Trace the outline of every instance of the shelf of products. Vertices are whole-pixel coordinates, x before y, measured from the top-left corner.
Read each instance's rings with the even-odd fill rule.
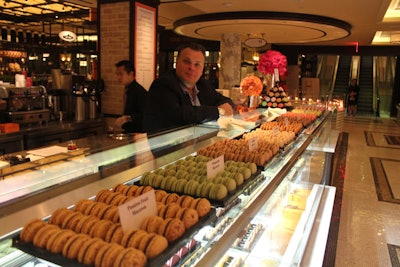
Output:
[[[276,155],[261,169],[261,174],[254,177],[257,181],[241,189],[235,201],[230,202],[228,206],[215,206],[216,217],[213,222],[195,229],[192,237],[196,244],[188,249],[184,257],[175,260],[178,266],[217,266],[222,255],[227,254],[222,259],[229,262],[230,266],[241,266],[240,263],[263,262],[277,264],[290,260],[303,260],[310,256],[308,246],[313,239],[314,230],[304,226],[313,226],[317,217],[327,220],[331,204],[325,195],[332,196],[332,189],[324,184],[327,174],[324,170],[329,168],[331,158],[326,156],[327,153],[334,153],[334,150],[324,151],[324,147],[331,146],[335,141],[325,135],[331,130],[329,121],[330,113],[326,113],[297,136],[295,141],[289,143],[278,151]],[[91,155],[85,155],[83,159],[90,158],[94,165],[84,164],[99,173],[100,166],[117,164],[121,158],[128,158],[141,151],[146,153],[150,147],[156,159],[143,161],[140,165],[129,168],[92,183],[59,195],[55,201],[51,199],[4,217],[0,221],[4,225],[2,241],[17,236],[21,226],[32,218],[48,219],[50,214],[58,208],[70,206],[85,197],[93,198],[102,190],[113,187],[121,183],[131,186],[140,182],[142,174],[154,171],[189,157],[196,157],[199,150],[226,138],[226,136],[239,137],[238,133],[221,135],[209,126],[199,126],[159,136],[155,139],[148,139],[142,150],[136,147],[138,143],[128,144]],[[259,252],[268,243],[268,253],[264,252],[261,259]],[[11,253],[21,253],[21,257],[27,255],[17,250]],[[326,208],[322,218],[320,208]],[[29,260],[39,262],[34,256]],[[285,222],[281,222],[286,218],[292,218]],[[25,218],[29,211],[30,218]],[[15,224],[20,219],[21,225]],[[316,236],[324,236],[323,232]],[[173,263],[172,257],[168,264]],[[274,240],[281,240],[280,244]],[[3,261],[6,266],[9,262]],[[313,261],[317,258],[312,256]]]

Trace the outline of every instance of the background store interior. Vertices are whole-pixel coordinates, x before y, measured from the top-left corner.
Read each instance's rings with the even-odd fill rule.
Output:
[[[360,114],[373,115],[384,117],[396,116],[397,111],[396,106],[399,92],[394,89],[399,82],[396,73],[398,67],[397,56],[369,55],[360,55],[355,52],[351,53],[343,49],[344,54],[334,54],[335,50],[340,51],[340,46],[327,52],[317,53],[319,47],[314,47],[313,51],[302,53],[302,48],[298,46],[276,46],[269,44],[258,48],[243,46],[242,53],[241,79],[247,75],[251,74],[262,77],[257,68],[259,56],[268,49],[277,50],[286,55],[292,72],[298,72],[293,76],[297,79],[288,81],[289,95],[293,97],[318,99],[345,99],[348,85],[352,77],[357,78],[361,89],[359,110]],[[44,85],[49,90],[53,88],[52,81],[52,69],[58,69],[63,74],[75,76],[79,76],[81,80],[98,80],[98,66],[97,35],[78,34],[77,41],[72,43],[60,40],[57,35],[50,37],[44,34],[37,34],[29,35],[24,32],[2,28],[2,39],[0,43],[0,81],[14,83],[15,74],[25,71],[35,85]],[[171,31],[163,31],[160,38],[157,71],[158,75],[174,67],[176,53],[168,42],[168,36],[172,39],[176,34]],[[212,82],[216,77],[219,67],[220,52],[218,42],[213,41],[195,40],[205,45],[208,50],[204,73],[204,77]],[[281,76],[281,82],[285,82],[285,78]],[[188,41],[192,38],[184,38]]]

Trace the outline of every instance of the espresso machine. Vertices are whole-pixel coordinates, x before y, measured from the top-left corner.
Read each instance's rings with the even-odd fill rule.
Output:
[[[6,122],[13,122],[18,123],[23,126],[34,124],[38,124],[47,123],[50,118],[50,113],[47,107],[47,94],[45,86],[17,87],[8,87],[0,86],[0,98],[7,102],[7,106],[6,110],[2,111],[2,119]]]

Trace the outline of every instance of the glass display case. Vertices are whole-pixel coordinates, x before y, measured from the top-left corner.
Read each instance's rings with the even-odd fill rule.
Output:
[[[338,134],[332,127],[328,111],[314,123],[297,136],[296,140],[289,144],[264,166],[261,172],[263,179],[255,186],[239,195],[237,204],[226,208],[217,208],[217,219],[211,224],[196,230],[194,238],[199,244],[188,256],[180,260],[177,266],[222,266],[227,262],[235,262],[242,267],[245,261],[247,266],[289,266],[297,262],[306,261],[318,263],[323,255],[316,253],[313,249],[325,247],[334,195],[334,188],[328,186],[332,161]],[[4,206],[3,211],[0,248],[4,248],[4,257],[0,258],[0,266],[34,266],[43,261],[11,247],[10,239],[18,234],[24,223],[34,218],[47,219],[56,208],[72,206],[78,199],[94,197],[99,190],[112,187],[119,183],[130,183],[138,181],[143,173],[164,166],[189,155],[195,155],[198,150],[223,138],[238,138],[243,132],[238,131],[224,132],[208,125],[200,125],[179,130],[139,141],[124,143],[115,147],[105,146],[95,152],[82,149],[78,152],[66,152],[67,158],[55,163],[45,163],[22,170],[36,179],[22,183],[27,186],[18,186],[12,190],[8,189],[1,194]],[[97,176],[89,183],[85,183],[78,187],[73,187],[52,197],[41,191],[56,191],[53,187],[83,176]],[[49,198],[31,203],[27,201],[10,206],[19,208],[14,211],[7,210],[8,202],[23,196],[27,192],[34,197],[39,192]],[[114,166],[119,170],[107,173]],[[57,266],[52,263],[44,262],[48,266]],[[16,172],[11,175],[18,176],[20,172]],[[11,181],[15,178],[1,181]]]
[[[337,143],[339,132],[332,128],[332,123],[329,117],[325,123],[312,125],[292,144],[283,151],[265,166],[263,173],[266,179],[258,188],[248,195],[242,194],[238,205],[230,210],[214,227],[209,226],[199,231],[198,240],[202,242],[201,250],[185,261],[181,266],[315,266],[322,266],[326,242],[328,234],[336,188],[329,186],[335,149]]]

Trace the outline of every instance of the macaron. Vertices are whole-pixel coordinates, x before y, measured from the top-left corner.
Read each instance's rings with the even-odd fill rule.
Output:
[[[220,182],[224,185],[225,185],[229,193],[230,192],[234,192],[236,190],[237,186],[237,184],[235,180],[231,178],[222,178],[224,179]]]
[[[228,190],[225,185],[219,184],[213,184],[210,190],[209,195],[210,198],[216,200],[221,200],[225,198],[228,194]]]

